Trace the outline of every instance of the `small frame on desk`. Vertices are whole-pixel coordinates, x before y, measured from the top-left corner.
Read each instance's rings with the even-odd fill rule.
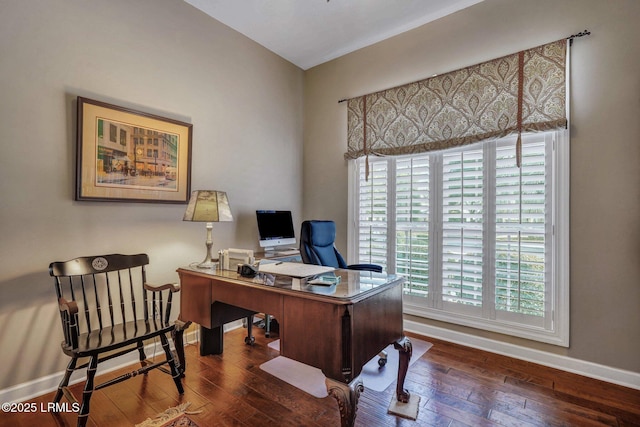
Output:
[[[163,203],[175,203],[186,204],[190,198],[192,124],[85,98],[77,97],[77,143],[76,200]]]

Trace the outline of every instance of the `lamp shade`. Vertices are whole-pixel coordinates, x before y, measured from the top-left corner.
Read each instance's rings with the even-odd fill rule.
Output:
[[[220,191],[200,190],[192,191],[188,206],[183,217],[183,221],[207,222],[221,222],[232,221],[233,219],[226,192]]]

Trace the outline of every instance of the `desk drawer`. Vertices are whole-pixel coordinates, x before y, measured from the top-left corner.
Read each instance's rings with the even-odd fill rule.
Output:
[[[274,292],[269,288],[261,289],[258,287],[249,287],[226,282],[221,280],[212,279],[211,298],[209,301],[213,302],[217,301],[232,305],[256,312],[267,313],[278,318],[282,316],[282,295]]]

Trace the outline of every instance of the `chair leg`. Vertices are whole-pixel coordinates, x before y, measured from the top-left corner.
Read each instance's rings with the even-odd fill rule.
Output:
[[[87,369],[87,377],[83,393],[82,403],[78,417],[77,426],[79,427],[83,427],[86,425],[90,410],[90,401],[94,388],[94,380],[97,369],[98,361],[98,356],[94,354],[90,359],[89,365]]]
[[[63,378],[60,383],[57,391],[53,401],[55,403],[59,403],[63,395],[63,391],[68,385],[71,376],[75,368],[77,361],[77,357],[73,357],[69,363],[64,374]]]
[[[253,345],[255,342],[255,337],[253,337],[252,330],[253,327],[254,315],[251,315],[246,318],[247,326],[247,337],[245,337],[245,343],[248,345]]]
[[[167,360],[170,367],[171,374],[178,390],[179,394],[183,394],[184,392],[183,386],[181,380],[181,376],[177,368],[175,360],[173,356],[173,352],[171,351],[167,337],[165,334],[160,334],[161,343],[166,355]]]
[[[190,321],[184,321],[178,318],[175,322],[175,327],[172,332],[172,337],[174,344],[177,356],[177,364],[178,370],[181,375],[181,377],[185,377],[186,367],[186,363],[184,349],[184,338],[183,340],[184,331],[193,323]]]
[[[144,351],[144,346],[143,341],[139,341],[137,344],[137,348],[139,353],[139,357],[141,366],[143,369],[148,364],[146,360],[146,355]],[[145,372],[145,375],[147,375],[147,372]]]
[[[386,365],[388,356],[386,351],[382,350],[378,355],[379,356],[378,363],[379,367],[383,367]]]
[[[271,319],[271,315],[265,313],[265,337],[268,338],[270,337]]]

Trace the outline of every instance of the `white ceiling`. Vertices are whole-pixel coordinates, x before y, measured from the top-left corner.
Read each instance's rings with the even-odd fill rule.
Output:
[[[305,70],[322,63],[391,37],[475,4],[484,0],[183,0]]]

